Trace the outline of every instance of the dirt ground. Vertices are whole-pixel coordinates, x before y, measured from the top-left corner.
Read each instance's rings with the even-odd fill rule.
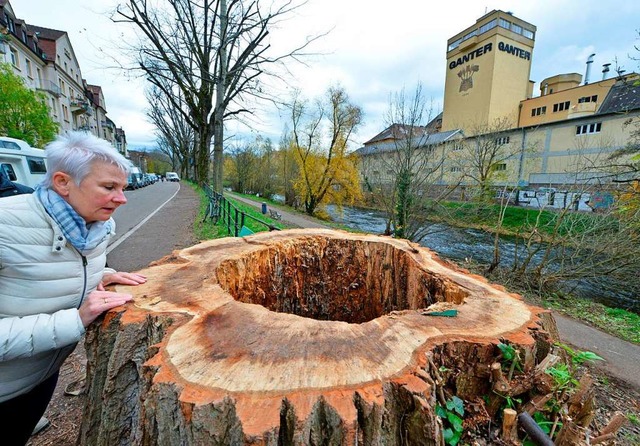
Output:
[[[67,360],[61,370],[59,383],[45,415],[51,423],[49,427],[32,437],[28,445],[32,446],[71,445],[77,444],[85,398],[83,394],[75,395],[65,394],[65,389],[69,386],[68,391],[78,387],[76,384],[83,379],[86,368],[86,359],[82,342]],[[629,422],[619,431],[615,444],[626,446],[636,446],[640,444],[640,425],[637,424],[640,419],[640,389],[635,389],[623,383],[606,376],[603,372],[596,370],[590,370],[596,377],[596,396],[598,409],[595,424],[599,428],[605,425],[615,411],[620,411],[627,415],[635,416],[635,424]]]

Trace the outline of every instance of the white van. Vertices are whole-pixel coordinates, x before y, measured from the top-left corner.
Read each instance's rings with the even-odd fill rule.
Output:
[[[181,180],[176,172],[166,172],[165,177],[167,181],[178,182]]]
[[[47,171],[46,166],[46,156],[44,150],[31,147],[24,141],[18,139],[7,137],[0,137],[0,167],[9,180],[34,188],[44,177]]]

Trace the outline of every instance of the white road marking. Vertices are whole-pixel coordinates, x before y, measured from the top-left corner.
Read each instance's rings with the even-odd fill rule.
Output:
[[[169,198],[153,212],[150,214],[139,223],[118,239],[107,248],[106,254],[108,254],[122,243],[152,217],[170,201],[173,199],[180,189],[180,184],[178,184],[178,188],[174,194]]]

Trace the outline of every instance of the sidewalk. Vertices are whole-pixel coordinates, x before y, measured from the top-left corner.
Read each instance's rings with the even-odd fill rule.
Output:
[[[640,391],[640,346],[627,342],[554,311],[553,314],[556,321],[562,342],[568,343],[580,350],[593,352],[604,358],[605,362],[599,361],[595,366],[612,376],[629,384]],[[284,211],[277,207],[283,221],[302,228],[328,228],[330,227],[310,217]],[[262,203],[234,194],[229,194],[235,199],[260,209]]]

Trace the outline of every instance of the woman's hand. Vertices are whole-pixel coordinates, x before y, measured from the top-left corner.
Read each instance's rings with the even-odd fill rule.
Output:
[[[104,274],[101,283],[104,287],[112,284],[135,285],[144,284],[147,280],[146,276],[137,273],[117,272],[112,274]]]
[[[96,290],[89,294],[82,304],[79,309],[79,314],[84,327],[86,327],[90,324],[102,313],[116,307],[124,304],[132,299],[132,295],[124,293],[120,293],[105,291],[101,285]]]

